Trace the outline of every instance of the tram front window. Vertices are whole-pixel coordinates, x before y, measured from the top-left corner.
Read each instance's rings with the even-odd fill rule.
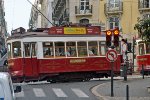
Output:
[[[145,54],[144,45],[144,43],[140,44],[139,45],[139,55],[141,55]]]
[[[17,41],[15,42],[12,43],[13,57],[21,57],[21,42],[19,41]]]
[[[9,42],[7,45],[8,54],[8,58],[11,58],[11,44]]]
[[[149,54],[150,54],[150,43],[146,43],[146,53]]]

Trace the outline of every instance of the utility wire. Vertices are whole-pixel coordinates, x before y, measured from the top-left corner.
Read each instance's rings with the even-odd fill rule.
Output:
[[[14,18],[14,14],[15,4],[15,0],[13,0],[12,5],[12,9],[13,7],[12,11],[12,15],[13,17],[12,18]],[[12,30],[13,30],[14,20],[13,19],[11,20],[12,22],[11,21],[12,26]]]
[[[36,7],[28,0],[27,0],[34,8],[42,14],[44,18],[48,20],[48,22],[50,22],[54,27],[55,25],[43,14],[40,10],[36,9],[38,8]]]

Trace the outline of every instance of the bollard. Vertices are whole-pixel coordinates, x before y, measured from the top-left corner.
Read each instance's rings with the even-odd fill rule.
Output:
[[[126,100],[129,100],[129,87],[130,86],[126,85]]]
[[[144,65],[142,63],[142,74],[144,80]]]
[[[124,68],[124,81],[127,81],[127,67],[125,63]]]

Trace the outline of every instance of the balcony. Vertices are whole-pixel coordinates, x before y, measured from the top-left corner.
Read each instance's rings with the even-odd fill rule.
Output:
[[[149,11],[150,11],[150,2],[149,4],[150,0],[149,2],[147,2],[143,0],[144,1],[139,0],[138,3],[138,8],[140,12]]]
[[[88,16],[92,16],[92,4],[89,9],[81,10],[81,8],[77,6],[75,6],[75,12],[76,16],[82,16],[82,15],[86,16],[84,15]]]
[[[111,14],[109,15],[114,14],[122,14],[123,12],[123,2],[117,2],[113,4],[109,3],[105,3],[104,6],[104,11],[106,15],[107,15]]]

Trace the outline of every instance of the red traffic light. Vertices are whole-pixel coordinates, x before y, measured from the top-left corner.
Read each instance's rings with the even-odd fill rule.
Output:
[[[115,28],[113,32],[114,34],[114,43],[115,47],[119,46],[119,29],[117,27],[116,30]]]
[[[117,30],[114,30],[114,35],[119,35],[119,30],[115,29]]]
[[[107,32],[106,30],[106,35],[112,35],[112,33],[109,29]]]
[[[111,30],[107,30],[106,33],[106,46],[109,47],[111,46],[112,36],[112,31]]]

